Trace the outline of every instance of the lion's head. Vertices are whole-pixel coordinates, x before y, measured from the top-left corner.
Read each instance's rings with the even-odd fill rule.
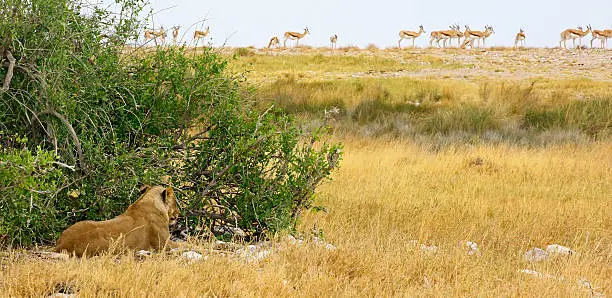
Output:
[[[179,215],[179,211],[176,202],[176,198],[172,187],[163,188],[162,186],[156,186],[152,187],[148,185],[143,185],[140,189],[141,196],[139,200],[150,198],[154,200],[160,200],[166,208],[163,209],[166,209],[170,225],[174,225],[177,220]]]

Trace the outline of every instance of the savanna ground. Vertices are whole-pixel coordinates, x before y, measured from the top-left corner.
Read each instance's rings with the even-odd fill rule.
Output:
[[[245,74],[255,91],[244,88],[265,107],[274,104],[295,115],[306,130],[326,111],[339,111],[333,123],[334,137],[343,142],[345,155],[340,168],[317,192],[317,200],[328,212],[306,212],[296,234],[305,238],[305,245],[293,245],[281,237],[273,253],[258,263],[204,250],[208,244],[200,244],[207,260],[192,262],[171,256],[156,255],[142,262],[126,257],[103,256],[89,259],[43,260],[20,251],[4,252],[0,265],[0,294],[7,296],[45,296],[65,283],[82,297],[127,296],[455,296],[588,296],[612,293],[612,143],[609,138],[612,119],[612,51],[564,51],[556,49],[489,50],[375,49],[360,50],[349,48],[333,51],[307,48],[280,50],[222,49],[227,56],[236,56],[229,65],[235,72],[249,71]],[[578,252],[570,256],[557,256],[534,264],[522,259],[526,250],[558,243]],[[477,242],[480,253],[468,256],[463,241]],[[336,246],[332,250],[313,242],[313,234]],[[523,268],[541,272],[542,277],[525,274]],[[423,250],[420,246],[437,247],[437,251]],[[592,287],[581,285],[580,280],[588,280]]]

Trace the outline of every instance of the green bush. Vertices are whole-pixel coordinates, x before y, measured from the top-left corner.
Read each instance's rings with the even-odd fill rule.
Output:
[[[83,15],[81,2],[66,0],[7,0],[8,13],[0,14],[0,53],[5,60],[0,75],[7,76],[11,67],[10,56],[15,58],[12,77],[6,91],[0,91],[0,127],[5,134],[27,136],[26,148],[41,148],[42,152],[58,152],[54,161],[75,167],[75,171],[62,168],[64,183],[44,184],[50,189],[57,188],[43,214],[59,214],[54,218],[38,216],[29,217],[30,225],[40,225],[41,229],[26,237],[7,228],[9,243],[26,244],[51,241],[69,224],[82,219],[106,219],[123,212],[136,197],[138,187],[143,183],[156,184],[167,183],[177,187],[185,218],[182,223],[193,231],[204,226],[216,231],[215,226],[231,224],[240,227],[251,236],[261,236],[291,227],[302,209],[310,206],[315,187],[335,168],[340,157],[340,146],[326,143],[324,128],[308,134],[298,130],[292,118],[275,109],[258,109],[255,103],[241,95],[241,82],[226,72],[227,62],[210,49],[194,56],[180,47],[139,48],[129,45],[142,29],[138,16],[143,7],[143,0],[119,0],[120,16],[99,8]],[[6,188],[5,199],[17,199],[24,195]],[[4,219],[6,226],[17,227],[21,222]],[[15,142],[6,142],[5,146],[14,147]]]
[[[16,240],[17,244],[30,243],[42,237],[47,239],[55,236],[53,231],[64,227],[67,217],[65,213],[57,212],[53,200],[59,187],[64,186],[66,179],[55,160],[53,152],[45,151],[39,148],[35,150],[29,150],[25,148],[7,148],[0,146],[0,244],[11,244]]]

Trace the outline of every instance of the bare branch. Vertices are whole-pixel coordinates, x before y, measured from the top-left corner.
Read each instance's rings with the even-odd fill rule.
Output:
[[[45,114],[51,115],[59,119],[67,128],[75,144],[77,151],[79,161],[79,165],[84,168],[84,158],[80,141],[73,127],[69,121],[63,116],[51,108],[47,108],[36,115],[36,119]]]
[[[9,90],[9,88],[13,75],[13,73],[16,61],[11,52],[7,50],[6,52],[6,56],[9,61],[8,69],[4,82],[2,89],[3,93]]]

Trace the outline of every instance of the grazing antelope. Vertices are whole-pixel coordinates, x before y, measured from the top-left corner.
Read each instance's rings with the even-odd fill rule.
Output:
[[[468,29],[470,28],[466,26],[466,29],[469,33],[469,35],[478,41],[478,46],[480,49],[480,42],[482,39],[482,46],[485,46],[485,41],[490,35],[494,33],[493,27],[492,26],[486,25],[485,27],[485,31],[472,31]],[[469,44],[473,45],[473,39]]]
[[[422,25],[419,26],[419,31],[417,32],[405,30],[401,30],[399,33],[400,38],[398,42],[398,48],[402,49],[401,48],[401,41],[404,39],[412,39],[412,47],[414,48],[415,44],[414,46],[415,39],[419,37],[422,33],[426,33],[425,32]]]
[[[203,38],[204,38],[208,35],[210,31],[209,26],[207,26],[205,30],[206,31],[195,30],[194,33],[193,37],[196,42],[196,47],[198,42],[198,41]]]
[[[337,34],[334,34],[334,35],[330,37],[330,41],[331,49],[334,50],[336,49],[336,45],[338,37]]]
[[[612,38],[612,30],[608,29],[609,30],[592,30],[591,35],[592,33],[592,38],[590,42],[591,46],[592,49],[593,47],[593,41],[598,38],[600,42],[600,46],[602,49],[607,48],[607,40],[608,38]]]
[[[172,29],[172,33],[173,43],[176,44],[178,38],[180,26],[173,26]]]
[[[281,45],[280,44],[278,37],[275,36],[271,38],[268,45],[268,49],[272,48],[273,47],[277,48]]]
[[[524,30],[521,28],[519,32],[516,36],[515,38],[514,47],[517,48],[518,48],[519,42],[521,45],[521,47],[524,47],[524,41],[526,38],[526,36]]]
[[[559,43],[560,48],[563,42],[563,46],[566,50],[567,48],[566,43],[569,38],[573,41],[573,45],[574,49],[576,47],[575,42],[576,39],[579,39],[580,46],[581,44],[581,39],[592,31],[590,24],[589,26],[588,24],[586,32],[585,30],[584,32],[581,26],[577,27],[577,29],[567,29],[560,33],[561,39]]]
[[[285,32],[284,35],[284,41],[283,45],[286,49],[286,42],[288,39],[292,40],[296,40],[296,47],[298,46],[299,42],[299,40],[303,38],[305,36],[310,33],[308,28],[307,26],[304,30],[304,33],[294,32]]]
[[[146,42],[152,39],[154,40],[156,47],[157,45],[157,38],[159,37],[162,43],[162,45],[165,41],[166,33],[163,27],[163,26],[157,31],[149,29],[148,29],[144,31],[145,42]]]

